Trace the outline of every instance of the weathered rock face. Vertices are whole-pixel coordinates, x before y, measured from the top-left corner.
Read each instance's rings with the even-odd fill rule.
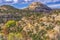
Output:
[[[52,9],[47,6],[39,2],[34,2],[27,8],[30,10],[39,11],[43,11],[41,12],[46,11],[50,11]]]

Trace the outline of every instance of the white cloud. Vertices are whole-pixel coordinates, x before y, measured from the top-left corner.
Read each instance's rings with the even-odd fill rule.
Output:
[[[24,0],[25,2],[29,2],[33,0]]]
[[[13,0],[15,4],[16,2],[17,4],[18,0]]]
[[[4,0],[7,2],[11,1],[13,0]]]
[[[55,2],[59,2],[60,0],[24,0],[24,3],[27,3],[32,1],[36,1],[41,2],[45,4],[53,2],[54,3]],[[5,0],[6,2],[13,1],[13,3],[18,3],[19,0]],[[0,2],[1,2],[1,1],[0,0]]]
[[[23,0],[27,2],[29,0]]]
[[[60,7],[60,4],[50,4],[52,5],[47,5],[52,8],[56,8]]]
[[[22,0],[24,1],[20,3],[23,4],[24,4],[32,2],[32,0]]]
[[[33,1],[38,1],[39,3],[39,1],[43,3],[47,3],[54,2],[59,2],[60,0],[35,0]]]
[[[18,3],[18,0],[3,0],[7,3],[6,4],[13,4]],[[10,2],[11,2],[12,3],[10,3]]]

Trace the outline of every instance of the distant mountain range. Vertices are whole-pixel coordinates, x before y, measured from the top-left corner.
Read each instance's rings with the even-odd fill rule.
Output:
[[[12,6],[8,5],[4,5],[0,6],[0,20],[2,20],[0,23],[3,21],[12,20],[19,20],[23,17],[26,16],[30,16],[36,14],[36,15],[40,15],[41,13],[41,12],[45,14],[46,13],[50,14],[48,13],[53,12],[57,11],[55,10],[57,9],[52,9],[48,7],[48,6],[43,4],[39,2],[35,2],[31,3],[27,8],[22,9],[18,9]],[[59,11],[59,10],[58,9],[58,11]]]
[[[34,2],[32,3],[26,8],[22,10],[27,10],[40,12],[45,12],[53,10],[52,9],[45,5],[39,2]],[[1,11],[2,9],[5,10],[16,10],[17,8],[12,7],[14,6],[7,5],[4,5],[0,6]]]

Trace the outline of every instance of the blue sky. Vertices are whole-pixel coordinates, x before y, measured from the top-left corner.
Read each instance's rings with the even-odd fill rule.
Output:
[[[27,5],[29,5],[33,2],[40,2],[52,8],[60,8],[60,0],[0,0],[0,5],[9,5],[13,6],[17,8],[25,8],[29,6]]]

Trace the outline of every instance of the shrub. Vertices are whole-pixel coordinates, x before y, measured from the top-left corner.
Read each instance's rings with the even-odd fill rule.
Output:
[[[22,38],[22,34],[20,33],[9,33],[8,36],[8,38],[6,39],[11,40],[21,40]]]
[[[9,21],[5,24],[7,28],[8,27],[12,27],[16,25],[16,21],[12,20]]]

